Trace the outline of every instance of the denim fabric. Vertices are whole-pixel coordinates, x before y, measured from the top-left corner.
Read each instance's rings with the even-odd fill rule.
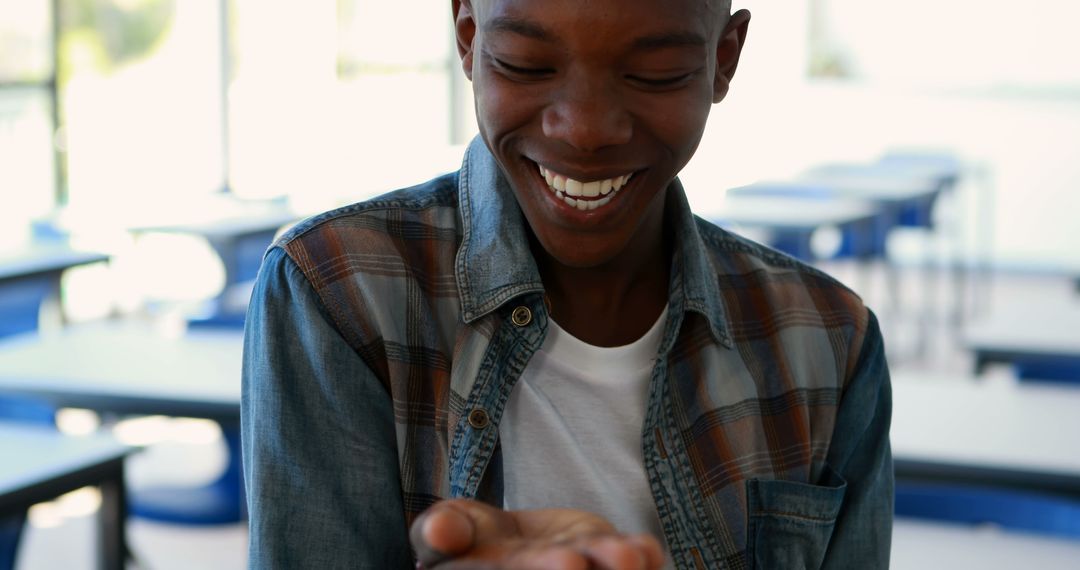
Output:
[[[256,300],[248,314],[243,377],[242,409],[245,481],[249,499],[250,533],[249,565],[253,568],[364,568],[379,569],[408,568],[411,562],[398,472],[392,402],[365,364],[331,326],[309,285],[293,264],[287,263],[281,248],[269,251],[253,295]]]
[[[529,249],[524,219],[504,177],[481,141],[468,149],[461,171],[430,182],[314,217],[282,236],[266,255],[249,310],[244,358],[243,445],[251,522],[250,565],[256,568],[410,568],[407,526],[426,508],[441,498],[466,497],[502,504],[498,423],[516,380],[546,336],[548,317],[542,298],[543,285]],[[645,469],[672,559],[679,569],[822,567],[877,568],[888,566],[892,516],[892,470],[888,439],[891,405],[888,374],[877,321],[854,294],[818,270],[693,217],[678,180],[668,190],[667,222],[676,236],[669,290],[669,317],[652,374],[642,440]],[[514,320],[511,315],[528,307],[531,318]]]

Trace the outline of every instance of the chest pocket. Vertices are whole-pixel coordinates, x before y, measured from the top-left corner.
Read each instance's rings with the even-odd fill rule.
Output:
[[[747,556],[750,568],[759,570],[788,569],[815,569],[821,567],[845,495],[846,482],[826,466],[825,485],[811,485],[792,481],[751,479],[746,482],[748,513]]]

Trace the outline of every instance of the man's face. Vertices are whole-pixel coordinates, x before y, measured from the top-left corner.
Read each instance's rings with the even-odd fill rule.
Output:
[[[474,84],[479,131],[507,176],[526,219],[543,248],[560,263],[573,267],[597,267],[614,258],[633,243],[660,238],[666,187],[691,158],[701,138],[711,105],[724,97],[746,30],[745,18],[728,19],[728,8],[722,0],[473,0],[455,8],[457,36],[465,70]]]

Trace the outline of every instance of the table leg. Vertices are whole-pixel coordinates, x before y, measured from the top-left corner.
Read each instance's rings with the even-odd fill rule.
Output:
[[[0,570],[14,570],[20,539],[26,518],[25,512],[19,512],[15,514],[8,514],[0,515]]]
[[[105,570],[122,570],[125,566],[128,551],[126,541],[125,525],[127,513],[123,464],[118,463],[113,475],[101,484],[102,504],[99,513],[99,567]]]

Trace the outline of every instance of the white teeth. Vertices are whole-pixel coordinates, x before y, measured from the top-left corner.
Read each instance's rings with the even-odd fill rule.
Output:
[[[600,194],[605,196],[609,194],[612,190],[613,185],[611,179],[606,179],[601,182],[600,190]]]
[[[584,184],[574,179],[568,178],[567,177],[565,185],[565,191],[568,195],[573,196],[582,196],[583,185]]]
[[[559,199],[561,199],[570,206],[583,211],[593,210],[609,203],[613,197],[632,177],[633,173],[598,181],[582,182],[554,172],[538,164],[540,174]],[[594,200],[587,200],[583,198],[595,198],[602,196],[604,197]]]

